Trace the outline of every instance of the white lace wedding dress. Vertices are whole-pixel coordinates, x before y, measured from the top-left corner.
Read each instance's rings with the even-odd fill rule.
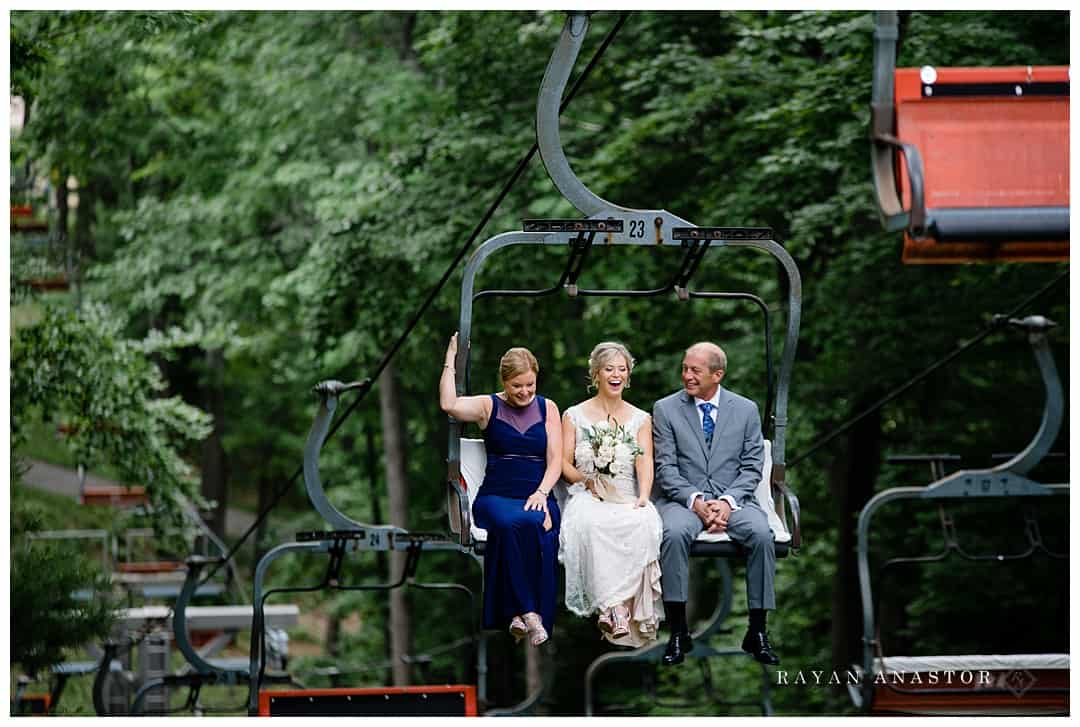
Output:
[[[655,641],[663,611],[660,582],[659,549],[662,533],[662,520],[651,501],[644,508],[636,508],[637,480],[632,456],[624,455],[613,471],[625,473],[608,479],[627,503],[612,503],[598,500],[580,484],[568,488],[568,497],[562,509],[559,556],[566,573],[566,607],[583,618],[625,602],[630,611],[630,633],[616,638],[606,633],[605,638],[618,645],[636,647]],[[566,410],[576,428],[575,467],[587,476],[596,474],[591,447],[584,431],[595,423],[584,418],[579,406],[572,406]],[[647,416],[646,412],[636,408],[625,427],[634,437]]]

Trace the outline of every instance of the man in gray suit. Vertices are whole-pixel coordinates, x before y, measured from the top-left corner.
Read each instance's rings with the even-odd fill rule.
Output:
[[[660,558],[665,615],[672,633],[662,663],[679,664],[693,647],[686,618],[690,548],[694,540],[704,529],[711,533],[726,533],[747,551],[747,588],[750,625],[741,647],[762,664],[779,664],[766,634],[766,610],[775,608],[773,585],[775,569],[774,541],[765,512],[759,507],[754,492],[762,477],[764,449],[760,418],[756,404],[719,386],[726,369],[726,354],[714,343],[700,342],[687,349],[682,364],[683,390],[657,401],[653,409],[654,458],[660,494],[654,502],[664,522]]]

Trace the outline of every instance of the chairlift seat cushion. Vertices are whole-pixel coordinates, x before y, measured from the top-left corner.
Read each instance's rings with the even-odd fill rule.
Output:
[[[486,452],[483,440],[462,438],[460,442],[460,469],[465,485],[470,511],[483,481],[486,469]],[[776,511],[768,476],[772,470],[771,441],[765,440],[763,475],[755,491],[758,504],[766,513],[777,545],[785,554],[792,535]],[[739,549],[727,533],[713,534],[702,532],[698,537],[694,549],[695,554],[710,555],[738,555]],[[475,525],[471,518],[470,534],[474,543],[486,543],[487,531]],[[555,494],[561,506],[566,497],[564,481],[560,480],[556,487]]]
[[[55,674],[62,674],[70,676],[88,674],[98,671],[99,661],[72,661],[70,662],[64,662],[50,666],[50,671]],[[110,672],[116,672],[123,671],[123,666],[120,661],[115,659],[110,662]]]
[[[206,659],[207,663],[216,668],[224,671],[239,672],[247,672],[250,665],[250,659],[243,657],[229,657],[227,658],[210,658]]]
[[[138,590],[145,599],[174,599],[178,597],[182,589],[182,584],[149,584],[141,586]],[[194,597],[206,597],[219,596],[225,592],[225,586],[220,583],[206,583],[197,587]]]
[[[897,68],[895,78],[896,136],[918,148],[924,164],[924,199],[930,240],[916,240],[905,234],[904,261],[946,263],[985,260],[1067,261],[1069,233],[1069,104],[1068,67],[937,68],[934,83],[923,84],[919,68]],[[898,163],[904,208],[909,209],[912,201],[907,166]],[[1045,89],[1063,87],[1060,93]]]
[[[874,664],[875,673],[908,673],[938,671],[1021,670],[1069,669],[1070,661],[1069,654],[1057,653],[1044,654],[945,655],[941,656],[889,656],[876,658]]]
[[[190,632],[206,631],[211,630],[250,629],[253,611],[252,605],[234,605],[230,606],[189,606],[185,613],[188,628]],[[118,623],[128,630],[140,629],[152,622],[161,622],[166,629],[172,629],[172,608],[164,605],[152,605],[140,607],[119,609],[116,613]],[[281,628],[295,626],[299,621],[299,606],[295,604],[267,604],[264,609],[264,622],[268,628]]]
[[[148,500],[144,486],[135,485],[131,486],[115,485],[85,485],[80,496],[80,502],[85,505],[127,506],[145,504]]]

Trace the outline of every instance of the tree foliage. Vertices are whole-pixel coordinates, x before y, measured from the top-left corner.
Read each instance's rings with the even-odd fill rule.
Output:
[[[115,604],[109,596],[109,579],[97,565],[89,560],[73,545],[52,541],[30,539],[29,535],[41,529],[42,513],[37,508],[13,501],[12,524],[10,616],[11,662],[19,665],[29,674],[33,675],[63,660],[65,651],[108,636],[112,625]],[[78,599],[77,592],[86,590],[93,591],[95,598]]]
[[[167,385],[156,365],[147,356],[168,351],[177,342],[158,330],[139,343],[122,338],[116,320],[105,308],[90,306],[81,315],[49,305],[44,307],[40,321],[18,331],[12,340],[11,371],[11,421],[12,453],[16,453],[33,418],[54,426],[61,422],[69,434],[66,441],[78,460],[90,468],[105,461],[115,466],[130,484],[144,484],[153,509],[162,523],[181,524],[179,498],[196,499],[191,467],[180,454],[185,442],[205,437],[209,427],[208,416],[175,396],[161,397]]]

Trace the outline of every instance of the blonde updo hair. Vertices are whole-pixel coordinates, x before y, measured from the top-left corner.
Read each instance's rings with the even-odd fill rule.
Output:
[[[534,374],[539,374],[539,367],[536,357],[525,347],[512,347],[506,351],[500,360],[500,380],[504,383],[513,378],[531,370]]]
[[[623,357],[626,362],[628,370],[628,381],[636,362],[626,346],[618,342],[607,341],[597,344],[590,354],[588,363],[589,369],[589,383],[587,389],[598,388],[597,382],[600,369],[617,356]]]

